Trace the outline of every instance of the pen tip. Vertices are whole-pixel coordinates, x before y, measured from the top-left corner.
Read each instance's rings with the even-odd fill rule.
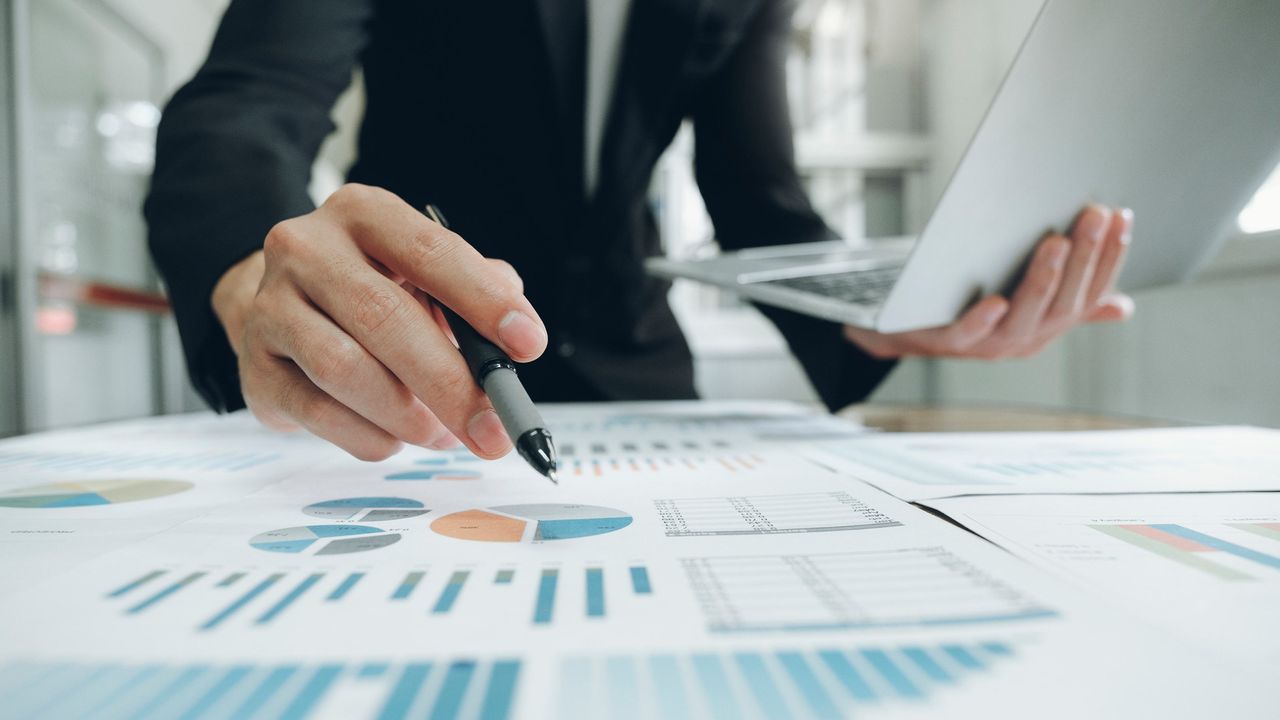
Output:
[[[558,477],[557,473],[555,469],[549,469],[547,472],[547,478],[555,484],[559,485]]]

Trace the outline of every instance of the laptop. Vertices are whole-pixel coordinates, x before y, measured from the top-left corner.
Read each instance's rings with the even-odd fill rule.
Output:
[[[1014,288],[1031,251],[1049,228],[1067,229],[1080,209],[1089,202],[1133,208],[1137,230],[1118,288],[1130,290],[1182,281],[1194,274],[1236,230],[1236,218],[1280,160],[1280,0],[1047,0],[976,134],[920,236],[858,248],[839,242],[759,247],[701,260],[649,259],[647,272],[667,279],[686,278],[732,289],[748,299],[886,333],[950,324],[980,297]]]

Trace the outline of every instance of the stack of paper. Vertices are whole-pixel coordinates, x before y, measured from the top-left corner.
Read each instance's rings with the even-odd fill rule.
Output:
[[[1238,665],[1204,657],[1190,640],[1160,630],[1161,614],[1129,615],[1085,588],[1128,576],[1159,584],[1167,578],[1141,569],[1147,561],[1227,589],[1207,601],[1261,609],[1274,568],[1262,561],[1279,533],[1263,513],[1243,517],[1223,503],[1183,519],[1173,507],[1135,517],[1096,518],[1086,507],[1065,507],[1051,543],[1096,543],[1125,565],[1098,577],[1066,555],[1008,544],[1031,564],[886,491],[888,477],[916,485],[930,473],[894,475],[891,449],[864,466],[860,428],[792,407],[768,403],[548,407],[546,414],[564,453],[560,487],[552,486],[514,457],[488,464],[463,451],[411,450],[381,464],[359,463],[317,440],[272,435],[246,419],[172,418],[6,441],[0,450],[0,718],[125,717],[546,717],[792,718],[797,717],[1274,717],[1271,655],[1255,652]],[[954,509],[937,500],[942,511],[980,518],[992,538],[1041,524],[1036,507]],[[1280,635],[1243,612],[1218,627]],[[1225,594],[1252,583],[1257,595]]]

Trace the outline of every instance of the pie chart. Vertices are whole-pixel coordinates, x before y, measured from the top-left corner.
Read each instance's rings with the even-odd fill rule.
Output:
[[[191,482],[175,480],[153,479],[104,479],[46,484],[0,492],[0,507],[48,509],[104,505],[148,500],[187,491],[194,486]]]
[[[251,547],[270,552],[319,555],[339,555],[374,550],[391,545],[399,541],[401,537],[399,533],[389,533],[378,527],[356,525],[312,525],[286,528],[259,533],[249,540]]]
[[[329,520],[353,520],[371,522],[399,520],[421,516],[430,512],[421,502],[411,499],[395,497],[357,497],[331,500],[311,504],[303,508],[303,512],[308,515]]]
[[[481,473],[473,470],[442,466],[394,473],[386,476],[385,480],[396,481],[429,480],[473,480],[481,477]]]
[[[490,542],[553,541],[587,537],[610,533],[626,527],[632,523],[633,517],[620,510],[598,506],[571,504],[524,504],[472,509],[448,514],[434,521],[430,528],[438,534],[457,539]]]

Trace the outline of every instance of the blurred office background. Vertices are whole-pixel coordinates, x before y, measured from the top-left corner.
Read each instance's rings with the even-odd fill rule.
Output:
[[[0,0],[0,435],[202,407],[187,385],[174,329],[147,257],[140,208],[152,160],[152,141],[162,102],[201,62],[226,0]],[[796,16],[789,72],[799,161],[816,203],[830,224],[852,242],[916,232],[922,227],[1040,6],[1038,0],[803,0]],[[876,395],[877,401],[917,403],[1017,403],[1214,422],[1244,422],[1280,426],[1280,383],[1275,380],[1280,343],[1280,177],[1278,172],[1240,217],[1240,231],[1193,283],[1141,293],[1137,319],[1128,325],[1080,330],[1036,359],[998,363],[907,360]],[[709,398],[760,397],[811,400],[815,397],[772,326],[728,293],[680,283],[672,299],[694,346],[702,391]],[[714,239],[691,174],[691,135],[683,131],[654,174],[653,195],[669,254],[686,257],[715,252]],[[340,129],[327,143],[315,168],[311,191],[318,201],[338,186],[350,161],[362,106],[359,77],[333,110]],[[1088,108],[1046,108],[1046,112],[1083,112]],[[1105,89],[1100,89],[1098,112],[1106,112]]]

